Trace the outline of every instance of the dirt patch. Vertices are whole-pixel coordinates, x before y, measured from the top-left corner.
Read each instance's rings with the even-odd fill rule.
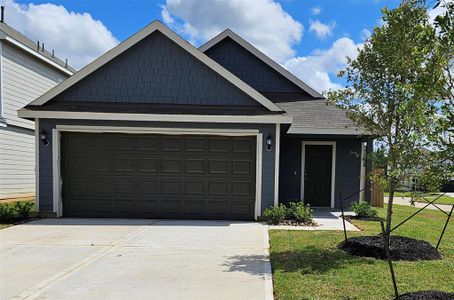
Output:
[[[450,293],[438,291],[418,291],[420,292],[415,292],[403,294],[401,295],[397,298],[394,299],[396,300],[454,300],[454,293]]]
[[[437,260],[442,258],[439,252],[429,243],[425,241],[401,236],[391,236],[390,243],[390,248],[391,258],[394,260],[416,261],[421,260]],[[386,259],[386,252],[385,254],[383,239],[381,235],[375,236],[367,236],[353,237],[349,238],[338,245],[338,248],[352,255],[358,256],[378,258],[379,259]]]

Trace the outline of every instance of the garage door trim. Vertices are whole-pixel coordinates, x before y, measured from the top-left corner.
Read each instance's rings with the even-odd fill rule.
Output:
[[[261,212],[262,165],[261,167],[262,156],[263,138],[259,130],[241,129],[229,129],[183,128],[163,128],[141,127],[120,127],[96,126],[57,125],[55,129],[52,129],[52,154],[53,176],[53,208],[59,218],[63,214],[62,191],[61,164],[60,160],[61,154],[60,144],[61,132],[79,132],[102,133],[154,134],[173,135],[208,135],[231,136],[256,136],[256,189],[254,218],[257,219]]]

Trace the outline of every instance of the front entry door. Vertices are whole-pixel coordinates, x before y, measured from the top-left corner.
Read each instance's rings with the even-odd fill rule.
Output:
[[[305,160],[304,167],[305,165],[304,176],[304,201],[314,207],[330,207],[331,201],[331,191],[332,149],[332,145],[305,145]]]

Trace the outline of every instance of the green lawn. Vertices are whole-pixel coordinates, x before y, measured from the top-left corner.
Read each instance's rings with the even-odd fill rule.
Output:
[[[454,203],[454,197],[446,196],[448,195],[443,195],[434,203],[439,204],[444,204],[453,205]],[[435,199],[438,195],[435,193],[424,193],[420,195],[424,197],[428,200],[431,201]],[[395,195],[397,197],[411,197],[413,193],[409,192],[396,192]],[[423,199],[419,198],[415,200],[418,202],[426,203],[428,202]],[[384,194],[386,198],[390,194],[386,192]]]
[[[274,291],[276,299],[393,299],[393,290],[387,262],[368,258],[353,257],[336,248],[337,244],[343,240],[343,233],[330,231],[298,231],[270,230],[270,251],[273,274]],[[414,262],[394,262],[395,270],[397,275],[400,292],[435,289],[454,292],[454,221],[451,220],[440,248],[444,259],[440,261]],[[398,229],[395,234],[403,235],[426,240],[435,245],[446,219],[445,215],[437,211],[423,211],[416,217]],[[348,233],[354,235],[376,234],[380,232],[380,225],[376,222],[354,221],[355,225],[364,230],[359,233]],[[394,222],[398,222],[415,211],[416,208],[394,205]],[[379,215],[384,216],[385,209],[379,209]]]

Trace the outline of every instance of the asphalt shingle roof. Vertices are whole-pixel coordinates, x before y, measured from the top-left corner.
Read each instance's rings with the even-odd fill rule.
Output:
[[[316,100],[308,100],[300,101],[280,102],[276,104],[293,116],[293,121],[291,129],[323,129],[346,130],[350,132],[356,132],[359,134],[363,134],[364,130],[353,123],[346,115],[345,111],[333,105],[326,103],[326,100],[322,99]]]

